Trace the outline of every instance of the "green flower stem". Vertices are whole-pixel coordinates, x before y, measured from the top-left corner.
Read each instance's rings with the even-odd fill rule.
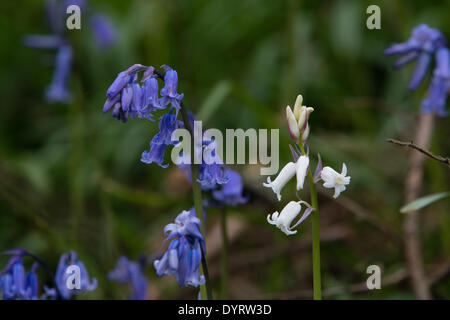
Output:
[[[228,239],[227,235],[226,214],[226,210],[222,208],[221,213],[221,231],[222,239],[221,262],[221,299],[225,300],[228,299]]]
[[[199,176],[199,170],[198,165],[194,165],[194,152],[191,152],[191,172],[193,195],[194,206],[197,216],[202,220],[201,228],[201,232],[206,240],[206,236],[205,229],[206,229],[205,222],[203,218],[202,195],[200,185],[197,180]],[[205,279],[205,286],[201,286],[200,288],[202,299],[213,300],[212,292],[209,275],[206,258],[206,254],[202,247],[202,264],[200,268],[200,273],[204,275]],[[182,116],[185,128],[190,132],[192,140],[191,146],[195,149],[195,145],[193,139],[193,131],[191,127],[188,114],[182,102],[180,111]]]
[[[321,300],[322,298],[321,278],[320,255],[320,244],[319,221],[318,202],[316,186],[314,182],[314,178],[310,167],[308,170],[308,177],[310,188],[311,204],[315,210],[311,213],[312,229],[312,244],[313,266],[313,284],[314,300]],[[304,147],[302,141],[302,136],[300,136],[299,142],[299,146],[302,153],[305,154]]]

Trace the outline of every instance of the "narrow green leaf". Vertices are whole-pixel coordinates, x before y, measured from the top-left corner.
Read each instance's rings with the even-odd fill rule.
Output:
[[[198,114],[198,118],[205,122],[210,118],[210,117],[218,108],[231,91],[231,84],[228,80],[223,80],[218,83],[212,90],[203,103]]]
[[[413,211],[418,210],[431,204],[437,201],[450,196],[450,192],[441,192],[443,193],[438,193],[425,196],[415,200],[407,204],[400,209],[401,214],[402,213],[407,213]]]

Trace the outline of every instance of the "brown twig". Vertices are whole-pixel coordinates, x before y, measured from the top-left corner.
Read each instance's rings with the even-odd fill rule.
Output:
[[[419,229],[419,217],[418,212],[416,209],[405,216],[403,223],[405,255],[412,286],[415,294],[418,299],[424,300],[428,300],[432,298],[429,286],[429,282],[427,279],[424,268]],[[409,203],[417,199],[421,192],[423,180],[423,169],[425,158],[425,154],[421,152],[414,152],[410,154],[409,167],[405,182],[405,202]],[[434,125],[434,114],[428,115],[421,115],[414,139],[419,147],[424,149],[428,149],[430,143]]]
[[[394,144],[402,146],[409,147],[418,151],[437,161],[445,164],[450,167],[450,158],[441,156],[435,155],[429,151],[422,148],[414,144],[413,141],[409,142],[405,142],[397,140],[391,139],[387,139],[386,141]]]

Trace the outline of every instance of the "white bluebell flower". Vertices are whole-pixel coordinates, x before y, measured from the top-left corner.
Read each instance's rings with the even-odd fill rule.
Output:
[[[271,181],[270,177],[267,177],[267,183],[263,183],[263,186],[266,187],[271,188],[273,191],[277,196],[278,201],[282,200],[281,199],[281,193],[282,189],[286,184],[296,173],[296,166],[294,162],[288,162],[283,168],[280,172],[277,177],[274,181]]]
[[[303,201],[290,201],[283,209],[280,213],[277,211],[272,214],[267,216],[267,220],[270,224],[274,225],[287,235],[292,235],[297,233],[297,230],[291,230],[294,228],[306,219],[313,210],[310,205]],[[296,224],[292,226],[293,220],[300,214],[301,210],[301,204],[305,204],[307,207],[302,216]]]
[[[347,176],[347,168],[344,162],[343,164],[341,173],[336,172],[335,170],[327,166],[322,169],[321,174],[321,178],[324,182],[323,186],[326,188],[334,188],[335,192],[333,197],[336,198],[340,195],[340,193],[346,190],[346,186],[350,183],[351,176]]]

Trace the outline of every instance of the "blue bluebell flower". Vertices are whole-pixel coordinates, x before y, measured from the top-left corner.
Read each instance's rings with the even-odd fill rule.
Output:
[[[201,221],[200,219],[196,217],[195,209],[191,208],[189,211],[185,210],[176,217],[174,223],[171,223],[165,226],[164,230],[164,234],[167,236],[167,240],[177,237],[189,236],[193,238],[197,238],[201,241],[203,241],[203,237],[200,231]]]
[[[436,50],[445,45],[446,41],[444,36],[439,30],[432,28],[425,24],[421,24],[413,29],[410,39],[406,42],[392,45],[392,46],[384,51],[384,55],[395,55],[399,54],[404,55],[396,62],[395,67],[399,68],[415,60],[418,60],[418,62],[409,86],[409,90],[415,90],[419,85],[425,76],[431,64],[432,56]]]
[[[55,276],[55,281],[58,292],[61,298],[67,300],[71,298],[75,295],[81,294],[86,292],[95,290],[97,286],[97,280],[94,278],[91,280],[83,262],[78,259],[76,252],[70,250],[70,252],[61,256],[59,262]],[[80,289],[69,289],[67,286],[67,281],[71,274],[66,273],[67,268],[73,265],[79,267],[80,271]]]
[[[5,268],[0,273],[0,290],[3,294],[1,299],[8,300],[38,300],[38,279],[35,271],[38,266],[38,263],[34,263],[30,271],[27,274],[23,265],[21,254],[12,257]]]
[[[221,185],[226,183],[230,180],[225,173],[223,166],[223,162],[220,158],[216,153],[216,143],[213,139],[212,141],[203,141],[204,146],[204,150],[209,149],[209,152],[203,152],[203,156],[202,163],[199,167],[199,177],[197,181],[199,182],[203,190],[210,190],[216,188],[217,185]]]
[[[170,164],[163,164],[166,146],[168,145],[155,143],[154,141],[157,137],[155,136],[152,140],[150,144],[150,149],[148,152],[147,150],[143,151],[141,157],[140,161],[146,164],[156,163],[158,165],[163,168],[167,168]]]
[[[172,134],[177,128],[182,127],[182,122],[176,119],[176,116],[171,113],[167,113],[160,119],[159,126],[160,132],[155,135],[152,139],[150,143],[150,150],[142,152],[141,161],[144,163],[149,164],[154,162],[165,169],[168,165],[168,164],[163,165],[165,150],[168,145],[174,145],[179,141],[172,141],[171,138]]]
[[[164,65],[162,67],[165,72],[164,81],[165,85],[161,91],[161,95],[162,97],[160,103],[164,107],[170,104],[176,109],[177,114],[181,107],[180,103],[184,96],[183,92],[182,94],[177,93],[178,77],[177,72],[168,66]]]
[[[165,227],[164,232],[167,237],[166,240],[172,240],[162,258],[153,262],[158,276],[167,275],[171,275],[175,276],[177,281],[180,286],[192,286],[197,287],[205,283],[204,277],[200,275],[200,271],[199,267],[201,262],[202,250],[204,251],[204,239],[200,231],[201,222],[195,215],[195,209],[193,208],[189,211],[184,211],[176,217],[175,222],[170,224]]]
[[[229,179],[228,183],[223,184],[220,190],[214,190],[212,193],[214,199],[220,203],[232,206],[236,206],[240,204],[244,204],[248,202],[248,196],[243,196],[243,186],[242,179],[239,173],[229,168],[225,168],[225,174]]]
[[[126,257],[122,256],[118,261],[115,268],[108,273],[108,278],[121,284],[128,284],[131,288],[132,292],[129,298],[131,300],[146,300],[147,296],[148,281],[146,277],[143,272],[143,269],[140,263],[131,261]]]
[[[162,109],[166,108],[165,107],[161,105],[159,97],[159,91],[158,82],[156,76],[151,76],[144,80],[143,88],[144,94],[144,104],[149,106],[153,110]]]
[[[422,109],[424,114],[428,114],[434,112],[440,116],[446,116],[447,114],[445,107],[448,95],[450,91],[450,51],[447,47],[443,47],[438,49],[436,53],[436,67],[433,74],[429,91],[428,97],[422,101]]]

